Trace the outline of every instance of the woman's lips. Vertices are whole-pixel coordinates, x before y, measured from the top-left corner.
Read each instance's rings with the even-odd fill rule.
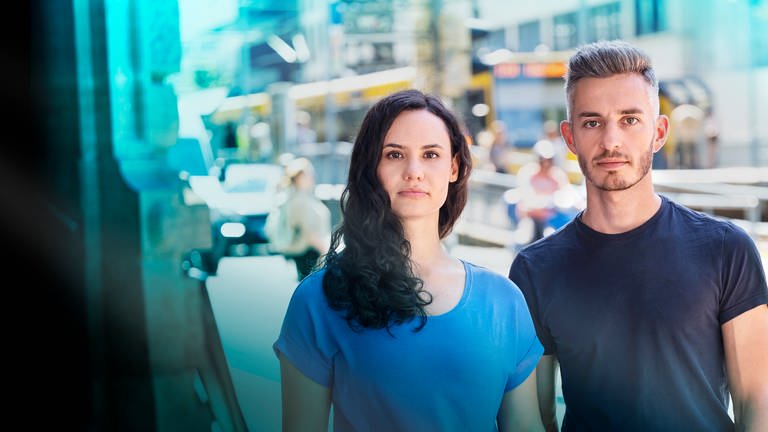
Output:
[[[407,197],[411,197],[416,198],[425,196],[428,194],[424,191],[419,189],[406,189],[399,192],[399,195]]]

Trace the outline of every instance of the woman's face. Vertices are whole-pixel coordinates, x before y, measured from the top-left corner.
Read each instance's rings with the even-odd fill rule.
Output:
[[[447,128],[440,118],[426,110],[403,111],[395,120],[385,136],[381,159],[377,168],[378,178],[389,196],[393,212],[403,221],[415,218],[434,218],[436,224],[439,219],[439,211],[446,200],[449,184],[458,178],[458,160],[451,155],[451,144]]]

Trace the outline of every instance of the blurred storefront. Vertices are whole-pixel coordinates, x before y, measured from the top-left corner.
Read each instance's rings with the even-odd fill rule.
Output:
[[[711,168],[717,164],[717,145],[719,130],[716,119],[713,112],[711,92],[701,79],[694,77],[684,77],[684,78],[661,80],[659,84],[660,112],[670,118],[671,127],[667,141],[662,150],[654,155],[654,168],[676,168],[680,169]]]
[[[501,1],[477,1],[477,16],[472,25],[473,74],[479,78],[482,58],[494,53],[506,56],[531,56],[571,51],[581,44],[602,39],[625,39],[649,52],[662,84],[662,99],[668,114],[681,103],[696,106],[704,111],[704,147],[696,162],[680,163],[671,157],[679,148],[673,137],[657,165],[670,167],[747,166],[768,166],[768,125],[758,120],[768,116],[768,41],[768,2],[763,1],[683,0],[674,2],[662,0],[566,1],[529,4],[510,13],[510,7]],[[514,87],[498,79],[495,67],[492,71],[497,90],[484,102],[494,107],[482,121],[473,119],[475,129],[504,115],[505,105],[510,107],[516,104],[527,104],[529,108],[508,116],[514,127],[527,124],[532,130],[549,116],[563,115],[564,97],[548,93],[546,85],[523,85],[520,79]],[[480,93],[475,85],[469,89],[469,97],[478,101]],[[549,109],[559,98],[559,109]],[[497,91],[504,86],[510,91]]]
[[[768,163],[768,127],[756,120],[768,115],[764,101],[768,92],[768,55],[764,46],[768,17],[766,2],[691,1],[637,0],[542,2],[512,9],[509,4],[495,0],[436,1],[426,2],[339,0],[331,2],[308,0],[280,4],[276,1],[241,1],[237,20],[216,32],[235,31],[259,37],[245,40],[232,98],[260,99],[275,82],[320,86],[354,77],[361,79],[371,74],[413,68],[416,76],[406,84],[441,94],[462,113],[472,137],[496,120],[507,122],[512,140],[522,149],[532,145],[546,120],[560,121],[565,115],[561,78],[568,55],[580,44],[596,40],[622,38],[636,44],[650,53],[664,87],[662,94],[668,104],[679,105],[674,87],[691,87],[697,85],[706,89],[708,106],[702,108],[717,128],[716,155],[709,155],[698,166]],[[297,101],[296,108],[309,111],[320,142],[352,141],[356,124],[371,101],[369,97],[331,96],[331,90],[308,101]],[[232,100],[228,100],[218,111],[227,111],[229,119],[240,124],[275,123],[268,108],[241,111],[239,118],[231,112]],[[659,166],[683,166],[670,158],[676,144],[672,140]],[[287,147],[279,141],[292,138],[273,134],[282,127],[278,123],[271,131],[275,150]],[[733,147],[737,152],[722,150]],[[210,128],[217,129],[218,120]]]

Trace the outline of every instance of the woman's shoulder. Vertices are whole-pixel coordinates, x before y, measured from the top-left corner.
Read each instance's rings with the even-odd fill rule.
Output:
[[[522,292],[516,284],[506,276],[499,273],[486,267],[469,262],[465,262],[468,274],[467,282],[470,286],[472,301],[486,304],[493,308],[501,310],[507,310],[507,308],[517,309],[520,304],[524,304],[524,298]]]
[[[293,294],[293,301],[303,301],[318,304],[317,300],[324,297],[323,286],[323,280],[325,273],[325,269],[321,268],[311,273],[298,283]]]
[[[463,261],[468,275],[468,279],[473,285],[508,288],[509,287],[516,287],[512,281],[508,277],[486,267],[469,261]]]

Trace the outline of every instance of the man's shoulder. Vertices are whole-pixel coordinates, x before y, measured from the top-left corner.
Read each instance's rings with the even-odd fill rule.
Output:
[[[679,203],[667,199],[669,203],[669,220],[667,225],[678,235],[684,235],[689,238],[693,235],[701,241],[706,237],[713,243],[722,245],[723,250],[740,250],[751,248],[755,246],[754,240],[746,229],[732,220],[691,209]]]
[[[548,254],[553,251],[558,250],[564,247],[579,245],[578,239],[576,237],[576,220],[579,216],[576,217],[554,232],[532,243],[526,245],[521,248],[519,253],[532,254]]]
[[[527,274],[531,277],[550,275],[554,272],[559,272],[566,268],[572,268],[576,262],[575,257],[582,256],[587,253],[584,249],[585,245],[576,234],[572,221],[557,231],[535,242],[522,247],[515,255],[510,270],[510,277],[517,283],[521,274]]]
[[[745,230],[731,220],[690,208],[665,196],[664,198],[671,212],[671,216],[675,218],[677,223],[690,225],[696,228],[703,228],[714,229],[725,232],[734,231],[739,235],[747,235]]]

